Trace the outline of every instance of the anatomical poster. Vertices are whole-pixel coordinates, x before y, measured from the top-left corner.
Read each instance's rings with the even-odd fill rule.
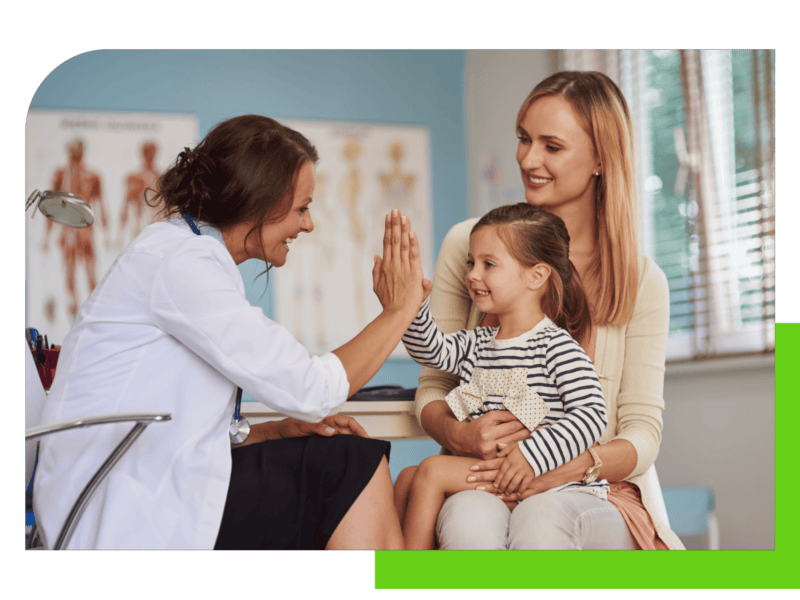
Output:
[[[186,146],[193,147],[198,142],[198,121],[194,115],[105,112],[31,110],[28,114],[26,129],[26,192],[56,190],[77,194],[91,206],[95,220],[89,228],[73,229],[51,222],[32,207],[26,212],[26,327],[35,327],[53,343],[60,344],[73,323],[80,307],[119,254],[145,226],[158,217],[158,207],[151,207],[144,201],[146,190],[156,190],[159,174],[174,162],[179,152]]]
[[[314,231],[301,236],[293,243],[286,267],[275,271],[277,321],[288,328],[313,355],[338,347],[350,339],[380,313],[381,307],[372,290],[372,271],[375,255],[381,255],[385,215],[396,207],[410,218],[412,227],[420,242],[423,271],[430,280],[433,276],[432,218],[429,132],[426,127],[298,120],[280,120],[285,124],[303,133],[316,147],[320,158],[316,171],[315,190],[311,207]],[[401,344],[392,355],[398,357],[408,356]]]

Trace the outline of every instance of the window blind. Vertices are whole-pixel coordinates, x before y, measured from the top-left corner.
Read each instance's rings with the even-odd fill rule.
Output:
[[[559,69],[603,71],[618,83],[628,101],[636,135],[641,251],[655,260],[668,277],[671,309],[667,361],[672,362],[774,352],[775,283],[774,200],[774,50],[614,50],[592,51],[569,50],[559,52]]]

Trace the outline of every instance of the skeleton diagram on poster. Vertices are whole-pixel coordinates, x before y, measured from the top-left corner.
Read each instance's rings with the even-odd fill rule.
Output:
[[[432,214],[430,188],[430,150],[428,129],[416,126],[371,125],[358,123],[281,120],[284,124],[301,132],[316,146],[320,157],[316,170],[315,190],[311,207],[314,231],[301,237],[292,245],[286,268],[275,270],[276,318],[313,354],[320,354],[344,344],[380,313],[381,307],[372,290],[373,256],[381,255],[385,215],[395,207],[409,217],[420,242],[423,269],[426,277],[432,278]],[[392,354],[397,357],[408,356],[401,343]]]
[[[89,203],[95,213],[95,223],[88,228],[72,229],[53,223],[38,212],[32,219],[30,210],[26,219],[26,326],[38,328],[53,343],[61,343],[73,323],[80,307],[96,286],[117,256],[156,216],[159,209],[148,206],[144,200],[145,189],[155,189],[160,173],[170,165],[185,146],[193,147],[197,143],[198,125],[196,116],[135,113],[44,111],[31,110],[26,125],[26,191],[60,190],[78,194]]]

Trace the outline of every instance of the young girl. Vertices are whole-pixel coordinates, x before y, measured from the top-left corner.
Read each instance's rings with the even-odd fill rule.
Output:
[[[430,315],[429,302],[424,302],[417,317],[402,339],[415,362],[459,375],[461,384],[445,398],[456,417],[465,422],[493,410],[508,410],[532,432],[528,439],[502,448],[497,456],[505,458],[493,483],[498,493],[522,492],[538,476],[569,461],[593,446],[600,438],[607,425],[606,409],[599,380],[592,363],[578,342],[591,333],[591,314],[577,273],[569,258],[569,236],[562,219],[526,203],[495,208],[476,223],[469,238],[471,249],[466,284],[472,299],[484,313],[496,315],[500,327],[482,327],[446,335],[438,331]],[[433,549],[435,545],[434,526],[446,497],[472,487],[466,482],[475,458],[437,455],[401,472],[395,486],[395,501],[402,525],[407,549]],[[596,480],[597,472],[587,475],[581,483],[570,483],[553,489],[595,494],[605,499],[609,490],[607,480]]]

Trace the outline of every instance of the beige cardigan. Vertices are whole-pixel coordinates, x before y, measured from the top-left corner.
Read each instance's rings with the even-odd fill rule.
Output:
[[[669,321],[669,300],[667,280],[660,268],[649,258],[640,256],[638,297],[630,323],[622,326],[598,328],[594,360],[606,402],[609,424],[599,443],[604,444],[616,439],[626,439],[635,447],[638,456],[635,470],[625,479],[640,489],[643,504],[653,520],[657,533],[670,549],[685,549],[678,536],[670,530],[666,511],[654,464],[661,440],[665,352]],[[475,328],[483,315],[472,302],[465,285],[470,231],[478,219],[470,219],[454,226],[444,240],[438,258],[431,301],[431,311],[440,331],[449,333],[466,328]],[[430,402],[440,400],[459,383],[459,377],[424,366],[420,376],[415,406],[417,418],[421,420],[422,409]]]

